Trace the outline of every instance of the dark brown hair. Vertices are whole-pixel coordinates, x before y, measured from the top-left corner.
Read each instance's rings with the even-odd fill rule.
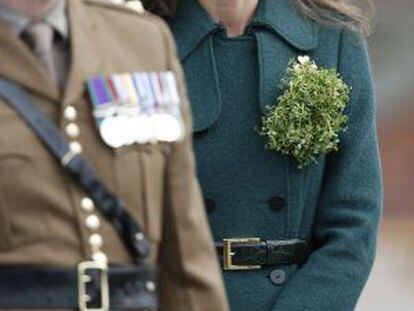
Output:
[[[371,23],[370,23],[373,11],[373,7],[372,0],[364,0],[358,1],[362,5],[355,5],[353,0],[293,0],[301,12],[307,17],[315,21],[331,25],[341,25],[359,30],[362,34],[369,35],[371,28]],[[180,0],[142,0],[143,3],[147,10],[164,18],[169,19],[174,18]]]

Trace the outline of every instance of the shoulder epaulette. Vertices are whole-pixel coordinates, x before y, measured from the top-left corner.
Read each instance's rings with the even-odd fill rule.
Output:
[[[85,2],[91,4],[100,6],[104,6],[106,7],[124,11],[130,13],[134,13],[143,14],[145,11],[141,1],[137,0],[85,0]]]

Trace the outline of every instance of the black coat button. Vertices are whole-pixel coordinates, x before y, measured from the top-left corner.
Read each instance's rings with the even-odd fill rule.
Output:
[[[286,201],[283,197],[279,196],[275,196],[270,198],[269,198],[267,202],[271,209],[275,211],[278,211],[282,209],[286,206]]]
[[[214,211],[216,207],[216,204],[214,200],[207,198],[204,202],[207,213],[210,213]]]
[[[276,285],[282,285],[286,280],[286,275],[285,271],[284,271],[280,269],[276,269],[272,271],[270,275],[271,282]]]

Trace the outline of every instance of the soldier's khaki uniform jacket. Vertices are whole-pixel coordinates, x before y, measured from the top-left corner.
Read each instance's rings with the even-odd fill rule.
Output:
[[[79,138],[67,137],[68,141],[80,141],[84,154],[93,164],[105,184],[125,201],[126,205],[143,226],[152,246],[151,260],[160,264],[161,309],[170,311],[201,310],[219,311],[228,309],[217,261],[211,240],[195,176],[190,130],[189,107],[181,70],[176,58],[174,45],[167,27],[155,17],[89,1],[71,0],[68,4],[72,63],[66,88],[62,94],[48,76],[46,71],[27,47],[4,23],[0,20],[0,75],[17,82],[28,90],[39,108],[61,128],[63,134],[70,121],[65,118],[65,107],[74,106],[78,112],[76,123],[80,130]],[[84,223],[88,213],[82,209],[81,203],[86,194],[63,170],[23,120],[4,102],[0,101],[0,265],[29,265],[53,267],[68,266],[72,267],[78,262],[90,259],[89,232]],[[178,78],[187,132],[185,141],[171,144],[135,145],[114,150],[106,146],[98,136],[85,86],[86,79],[97,74],[108,75],[127,72],[173,70]],[[110,224],[101,217],[100,233],[104,238],[103,249],[111,263],[130,263],[131,259],[125,247]]]

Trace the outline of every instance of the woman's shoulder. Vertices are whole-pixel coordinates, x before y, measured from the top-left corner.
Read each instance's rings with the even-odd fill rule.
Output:
[[[280,0],[276,1],[270,0],[260,0],[256,13],[253,19],[252,24],[257,27],[263,27],[273,33],[276,38],[283,38],[285,43],[289,44],[299,51],[309,51],[321,49],[330,53],[334,53],[334,50],[339,48],[344,38],[351,41],[360,46],[364,44],[364,38],[361,32],[349,17],[331,10],[324,10],[324,18],[318,18],[309,14],[305,14],[297,4],[297,2],[292,0]]]
[[[317,24],[318,32],[318,40],[319,46],[324,45],[328,42],[333,41],[337,41],[340,46],[344,44],[352,44],[358,47],[364,46],[366,43],[366,37],[360,29],[355,26],[351,24],[346,23],[336,24],[328,24],[321,22],[314,22]]]

